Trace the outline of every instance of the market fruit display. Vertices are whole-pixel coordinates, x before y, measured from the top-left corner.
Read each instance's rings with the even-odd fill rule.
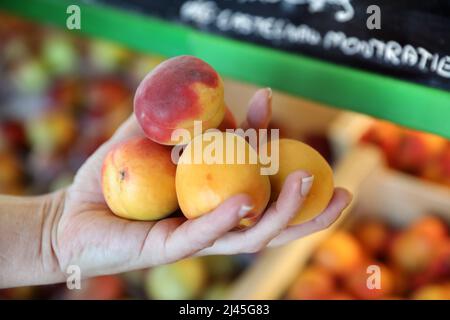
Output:
[[[190,299],[221,300],[226,299],[231,287],[231,283],[247,264],[244,259],[238,257],[224,256],[208,256],[185,259],[168,265],[165,265],[150,269],[139,276],[144,281],[139,281],[140,285],[144,284],[143,293],[147,299]]]
[[[299,300],[326,299],[335,292],[336,282],[332,274],[326,269],[319,266],[309,266],[299,275],[289,290],[288,297],[294,297]]]
[[[149,71],[163,62],[164,57],[135,53],[114,43],[88,39],[76,34],[56,30],[0,13],[0,69],[2,73],[0,91],[1,106],[0,113],[0,193],[20,195],[35,195],[49,192],[69,185],[78,169],[94,151],[106,141],[123,121],[132,113],[134,91]],[[146,284],[154,269],[135,271],[120,275],[111,275],[83,280],[81,290],[67,290],[65,283],[45,286],[25,287],[0,290],[0,299],[153,299],[163,296],[174,298],[193,291],[199,299],[226,299],[234,280],[254,260],[254,255],[198,257],[201,271],[202,285],[200,289],[175,289],[168,296],[166,288],[150,292]],[[142,185],[150,186],[156,179],[163,181],[173,180],[164,189],[164,196],[146,209],[155,208],[151,213],[132,209],[137,215],[130,215],[127,206],[124,215],[130,219],[158,219],[176,210],[178,199],[170,186],[176,187],[168,166],[164,166],[167,147],[143,137],[141,141],[123,141],[128,147],[118,146],[112,151],[115,155],[127,153],[133,155],[128,172],[136,172],[143,178],[126,182],[131,189],[139,185],[138,191],[130,193],[137,203],[127,198],[125,193],[113,197],[110,207],[122,209],[122,203],[131,203],[136,207],[151,200],[143,194]],[[204,120],[203,129],[216,127],[221,131],[237,128],[237,121],[223,100],[223,85],[219,75],[210,66],[194,57],[185,57],[200,69],[189,73],[177,88],[186,94],[184,104],[185,108],[201,109],[198,119]],[[161,177],[142,169],[148,165],[148,161],[141,161],[151,149],[161,155],[156,165],[161,166]],[[115,167],[116,163],[106,160],[105,165],[108,177],[122,177],[121,170]],[[256,212],[262,212],[266,201],[258,201],[254,216],[242,224],[250,226],[258,218]],[[184,114],[177,126],[181,128],[193,120]],[[267,184],[259,175],[264,197],[268,197]],[[191,268],[182,268],[180,278],[189,278]],[[175,95],[171,91],[170,96],[175,104],[180,99],[180,95]],[[237,184],[230,184],[230,188],[238,192]],[[183,72],[190,72],[188,68],[179,68]],[[160,86],[171,85],[169,80]],[[112,188],[107,194],[117,189]]]
[[[271,195],[271,200],[275,201],[280,193],[284,182],[288,175],[297,170],[305,170],[314,177],[312,186],[301,208],[300,208],[291,222],[291,224],[298,224],[312,219],[321,213],[327,206],[334,192],[333,171],[328,163],[318,151],[306,144],[296,140],[290,139],[279,139],[279,169],[277,173],[269,176],[272,190]],[[270,151],[270,142],[268,148]]]
[[[178,206],[175,188],[175,177],[176,165],[172,162],[170,149],[145,138],[137,137],[114,146],[105,158],[102,169],[102,188],[105,199],[112,212],[120,217],[137,220],[155,220],[163,218],[175,211]]]
[[[102,46],[109,50],[124,54],[115,54],[117,63],[111,64],[109,68],[102,68],[91,58],[98,53],[96,42],[66,32],[44,27],[5,14],[0,12],[1,45],[0,56],[1,81],[0,92],[0,152],[2,159],[0,165],[0,190],[4,193],[19,195],[33,195],[53,191],[56,186],[63,187],[69,183],[77,170],[84,162],[117,128],[132,112],[133,91],[140,81],[132,67],[136,61],[156,60],[161,61],[160,57],[139,55],[112,43]],[[16,163],[12,166],[11,159]]]
[[[202,260],[198,259],[186,259],[167,265],[163,265],[152,268],[147,274],[146,283],[146,290],[149,296],[153,297],[155,299],[172,299],[181,300],[198,298],[205,286],[207,281],[207,272],[206,267]]]
[[[133,52],[116,44],[87,39],[75,34],[38,25],[0,12],[0,83],[0,193],[15,195],[35,195],[53,191],[69,185],[78,169],[93,152],[114,133],[118,126],[126,120],[132,112],[134,90],[149,71],[165,59],[160,56]],[[123,274],[98,277],[83,280],[81,290],[68,290],[65,283],[50,285],[0,289],[0,299],[154,299],[162,294],[156,292],[155,298],[148,294],[145,286],[147,277],[151,270],[140,270]],[[253,255],[238,256],[213,256],[199,259],[207,278],[197,296],[201,299],[225,299],[233,280],[254,260]],[[218,125],[220,130],[236,128],[236,120],[229,109],[225,109],[224,119]],[[167,148],[153,142],[154,150]],[[174,190],[166,193],[166,198],[170,194],[176,198]],[[190,278],[190,273],[182,272],[182,277]],[[151,140],[145,139],[145,144],[151,144]],[[170,299],[180,295],[176,292]]]
[[[412,175],[450,187],[450,141],[437,135],[416,131],[400,127],[385,121],[376,121],[362,136],[360,140],[364,143],[369,143],[378,146],[383,152],[389,165],[393,168]]]
[[[316,264],[323,267],[328,270],[330,270],[333,274],[342,275],[352,274],[361,263],[363,259],[363,250],[359,243],[351,236],[347,233],[338,231],[320,245],[314,254],[313,259]]]
[[[363,216],[351,223],[348,229],[335,232],[316,249],[305,269],[300,271],[298,276],[286,293],[286,299],[392,299],[446,300],[450,299],[450,245],[449,224],[437,215],[426,214],[404,227],[395,226],[380,219],[373,215]],[[369,287],[367,283],[373,266],[379,271],[380,278],[379,287]]]
[[[138,121],[147,137],[158,143],[172,145],[182,142],[172,139],[172,133],[177,129],[183,128],[189,131],[192,138],[194,134],[194,121],[201,121],[202,130],[218,127],[224,118],[225,108],[223,83],[217,72],[205,62],[195,57],[189,56],[179,56],[167,60],[159,65],[142,80],[136,91],[134,101],[134,110]]]

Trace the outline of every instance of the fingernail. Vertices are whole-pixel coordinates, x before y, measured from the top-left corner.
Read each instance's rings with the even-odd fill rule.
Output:
[[[310,191],[314,180],[314,176],[310,176],[302,179],[301,189],[301,193],[302,197],[306,197]]]
[[[255,206],[243,205],[240,209],[239,214],[238,212],[239,217],[244,218],[254,207]]]
[[[272,98],[272,94],[273,94],[272,90],[269,86],[268,88],[265,89],[268,91],[268,98],[271,99]]]

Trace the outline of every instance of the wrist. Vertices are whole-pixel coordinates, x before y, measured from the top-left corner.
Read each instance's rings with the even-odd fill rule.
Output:
[[[62,269],[59,258],[58,233],[58,228],[60,220],[64,210],[66,194],[66,190],[64,189],[43,196],[41,208],[43,218],[40,232],[41,236],[40,243],[41,241],[40,259],[44,276],[42,280],[48,283],[59,282],[63,281],[65,277],[65,270]]]
[[[59,221],[64,209],[65,191],[64,190],[46,195],[33,197],[0,196],[0,255],[3,259],[0,259],[0,287],[12,287],[17,286],[46,284],[64,281],[65,275],[59,266],[57,250],[57,233]]]

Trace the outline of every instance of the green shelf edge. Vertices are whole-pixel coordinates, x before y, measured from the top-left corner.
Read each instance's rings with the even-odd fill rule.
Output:
[[[208,62],[223,75],[238,80],[272,88],[334,107],[363,113],[394,122],[401,125],[438,134],[450,139],[450,96],[449,92],[326,62],[296,54],[291,54],[272,49],[199,32],[190,28],[170,23],[133,12],[125,11],[102,5],[91,5],[79,3],[81,10],[81,30],[72,32],[80,32],[92,36],[108,39],[125,45],[134,50],[168,56],[187,54],[198,56]],[[59,0],[0,0],[0,9],[41,22],[59,26],[65,28],[67,16],[66,8],[77,1]]]

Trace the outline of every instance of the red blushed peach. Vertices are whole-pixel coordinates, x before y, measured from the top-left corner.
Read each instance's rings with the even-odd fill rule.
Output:
[[[144,78],[137,89],[134,100],[134,110],[139,123],[148,138],[161,144],[174,145],[181,141],[172,141],[172,131],[181,128],[187,129],[193,138],[194,121],[202,121],[202,131],[212,128],[217,128],[221,123],[224,117],[225,111],[223,82],[217,72],[205,62],[192,56],[180,56],[165,61],[159,65]]]
[[[242,193],[248,194],[252,199],[254,207],[245,218],[241,219],[238,227],[243,228],[254,225],[266,207],[270,197],[270,182],[268,177],[261,174],[261,169],[256,152],[242,137],[231,133],[215,131],[214,136],[207,133],[197,136],[188,144],[179,160],[176,172],[176,190],[180,207],[184,215],[189,219],[197,218],[213,210],[224,201],[233,196]],[[241,159],[237,158],[239,154],[246,155]]]
[[[104,161],[102,171],[102,185],[104,197],[111,211],[120,217],[137,220],[157,220],[165,217],[177,209],[177,201],[175,187],[175,178],[176,166],[172,161],[170,148],[158,144],[148,139],[139,137],[119,144],[109,152]]]

